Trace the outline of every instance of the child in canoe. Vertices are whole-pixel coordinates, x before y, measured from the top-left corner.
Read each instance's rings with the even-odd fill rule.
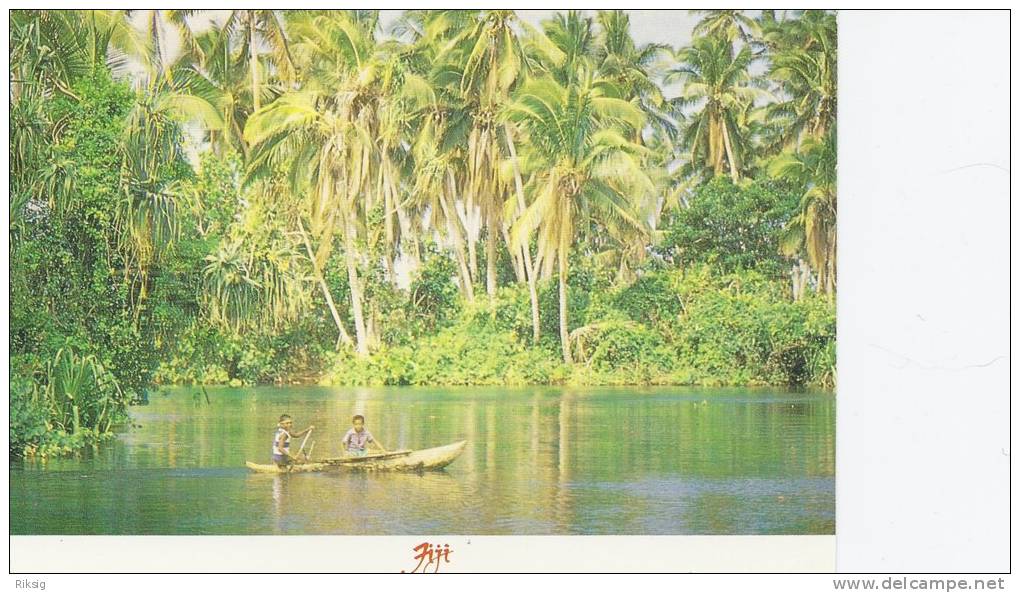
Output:
[[[285,467],[293,463],[295,459],[290,454],[290,441],[292,437],[300,437],[305,435],[313,430],[315,426],[310,426],[304,430],[299,432],[292,432],[293,422],[291,416],[284,414],[279,417],[278,427],[273,439],[272,458],[275,463],[280,467]]]
[[[342,443],[343,448],[348,456],[363,456],[367,454],[367,445],[372,444],[382,452],[386,452],[385,447],[375,439],[369,431],[364,428],[365,419],[363,415],[354,415],[352,420],[353,428],[349,429],[343,438]]]

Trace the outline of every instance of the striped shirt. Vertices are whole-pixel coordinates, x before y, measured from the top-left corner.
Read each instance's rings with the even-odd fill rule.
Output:
[[[273,437],[272,451],[273,455],[283,455],[289,453],[289,450],[291,435],[286,429],[279,427]],[[284,435],[282,451],[279,444],[281,433]]]

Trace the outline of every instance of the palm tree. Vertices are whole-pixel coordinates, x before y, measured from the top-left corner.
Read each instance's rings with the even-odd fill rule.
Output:
[[[359,163],[365,151],[350,145],[351,131],[365,105],[351,85],[351,77],[362,68],[363,53],[341,51],[344,45],[366,50],[371,42],[344,14],[307,15],[294,23],[296,57],[310,68],[304,72],[304,88],[286,92],[266,107],[258,110],[247,120],[243,137],[254,149],[248,168],[256,175],[271,176],[275,168],[282,168],[290,182],[293,196],[307,196],[301,218],[307,219],[307,227],[300,220],[298,233],[306,247],[315,274],[341,336],[347,334],[324,279],[324,269],[332,250],[336,232],[343,238],[345,259],[348,269],[358,353],[365,356],[368,351],[357,266],[358,257],[356,232],[361,182],[365,179]],[[244,15],[238,14],[235,23],[255,24]]]
[[[510,95],[529,70],[525,46],[517,36],[516,29],[528,27],[512,11],[498,10],[484,13],[473,28],[466,30],[463,37],[470,42],[460,92],[467,97],[477,97],[472,130],[469,137],[469,173],[473,182],[472,195],[481,195],[487,231],[486,256],[486,288],[491,301],[496,296],[496,245],[503,225],[504,195],[508,189],[501,181],[500,162],[508,159],[512,167],[516,215],[520,216],[526,208],[522,176],[516,150],[514,125],[500,115]],[[529,289],[529,298],[532,312],[533,340],[537,342],[541,338],[536,274],[529,248],[530,240],[524,239],[519,251]],[[542,34],[528,29],[533,38]],[[500,141],[501,134],[505,143],[505,150]],[[515,250],[511,249],[511,256],[515,256]]]
[[[244,64],[237,60],[228,33],[221,29],[215,28],[196,37],[194,41],[197,60],[188,64],[185,70],[176,77],[187,79],[186,87],[189,94],[203,100],[215,110],[217,116],[214,122],[205,126],[212,149],[219,155],[231,149],[247,157],[249,148],[243,137],[244,125],[252,110],[247,100],[248,82]]]
[[[251,185],[245,193],[249,205],[228,228],[216,250],[205,258],[206,264],[203,272],[205,302],[212,319],[236,330],[248,327],[278,327],[284,322],[296,319],[307,307],[310,281],[304,273],[300,248],[289,235],[288,229],[295,214],[290,202],[277,199],[285,189],[279,183],[260,181]]]
[[[583,15],[580,11],[571,10],[566,13],[557,13],[553,18],[542,22],[544,36],[532,36],[529,40],[531,48],[546,71],[550,73],[562,84],[568,84],[576,80],[582,71],[592,68],[596,56],[597,38],[595,27],[592,19]]]
[[[781,36],[775,34],[772,38],[776,43],[771,60],[770,75],[778,82],[780,90],[787,99],[772,106],[769,113],[781,123],[782,134],[777,134],[778,142],[783,146],[789,146],[802,141],[807,136],[818,139],[824,137],[829,129],[835,125],[837,106],[837,85],[836,58],[837,44],[835,16],[824,11],[809,11],[800,19],[783,23]]]
[[[472,112],[461,91],[470,40],[463,32],[475,27],[480,13],[476,11],[439,11],[419,12],[411,11],[401,20],[400,29],[410,32],[414,39],[409,52],[416,76],[414,85],[420,87],[413,102],[414,110],[412,127],[414,132],[408,134],[407,141],[410,145],[407,176],[409,197],[419,229],[419,234],[427,232],[426,224],[442,236],[451,249],[457,264],[458,284],[462,295],[469,302],[474,301],[474,244],[467,225],[458,212],[457,199],[461,198],[466,215],[474,209],[468,162],[468,139],[472,129]]]
[[[647,150],[627,138],[646,121],[637,106],[620,98],[620,90],[607,81],[594,78],[590,72],[582,69],[575,84],[565,86],[548,76],[526,83],[509,108],[509,116],[527,132],[529,160],[534,169],[534,177],[530,187],[534,200],[514,226],[513,237],[518,242],[530,231],[538,229],[539,260],[556,261],[559,278],[560,336],[564,362],[572,364],[569,339],[567,280],[569,256],[577,232],[589,219],[641,229],[644,224],[635,213],[634,202],[655,190],[644,169]]]
[[[497,117],[509,94],[526,67],[526,58],[512,27],[516,19],[512,11],[498,10],[483,13],[474,27],[465,30],[460,37],[464,42],[465,59],[460,89],[471,113],[472,126],[468,138],[467,165],[468,208],[474,200],[478,200],[487,232],[486,249],[486,288],[490,301],[496,297],[496,247],[502,222],[503,198],[506,188],[499,175],[499,163],[503,155],[500,145],[500,128]]]
[[[771,51],[775,52],[790,48],[817,49],[822,40],[827,37],[835,40],[836,30],[835,12],[823,10],[795,10],[787,12],[783,11],[786,16],[778,19],[767,11],[763,12],[761,20],[762,41]]]
[[[219,246],[217,250],[205,257],[206,264],[203,270],[203,279],[204,285],[203,294],[207,296],[207,305],[210,318],[222,324],[236,329],[247,319],[256,315],[259,291],[255,281],[247,270],[247,259],[244,253],[243,245],[239,242],[229,242]]]
[[[238,45],[241,49],[241,61],[247,64],[250,72],[252,107],[255,112],[261,108],[265,88],[260,75],[261,68],[259,52],[262,45],[268,46],[273,64],[280,79],[287,82],[292,81],[296,73],[284,22],[279,12],[275,10],[232,10],[222,27],[231,38],[238,37]]]
[[[739,181],[744,155],[748,150],[740,123],[746,121],[756,99],[769,96],[766,92],[752,86],[748,68],[752,60],[751,50],[746,46],[735,53],[729,40],[713,36],[696,38],[691,46],[674,53],[676,64],[669,69],[665,77],[666,83],[680,83],[684,85],[678,103],[684,106],[697,106],[701,109],[692,115],[682,138],[683,145],[690,151],[690,167],[709,170],[715,175],[722,174],[727,167],[734,182]]]
[[[836,286],[836,141],[835,128],[831,128],[822,139],[808,138],[798,151],[785,153],[774,159],[768,170],[772,176],[789,181],[804,189],[797,214],[786,227],[781,246],[786,255],[799,255],[804,253],[818,277],[819,290],[830,295],[834,294]]]
[[[167,10],[152,9],[143,11],[124,11],[123,17],[136,22],[142,27],[141,42],[125,49],[126,54],[141,64],[146,76],[135,79],[136,86],[143,88],[151,87],[163,82],[172,82],[173,73],[193,57],[196,46],[187,18],[198,11],[190,10]],[[171,54],[174,38],[181,41],[181,50],[176,56]]]
[[[182,116],[188,117],[203,105],[201,101],[189,101],[191,97],[176,90],[168,78],[160,78],[148,93],[140,94],[128,115],[120,150],[122,165],[116,225],[120,232],[120,245],[125,258],[125,275],[134,267],[139,275],[139,292],[135,314],[137,322],[141,307],[148,295],[150,267],[170,251],[179,234],[177,215],[179,171],[186,161],[183,148],[183,133],[178,122]]]
[[[621,88],[626,90],[628,99],[636,100],[647,116],[651,135],[664,136],[672,140],[676,140],[678,114],[673,111],[671,103],[667,101],[655,79],[659,62],[669,49],[667,45],[650,43],[639,47],[634,42],[630,29],[630,19],[626,12],[619,10],[599,12],[597,18],[600,28],[597,39],[596,56],[597,70],[600,76],[613,82]],[[643,142],[643,130],[637,130],[634,141]]]
[[[39,95],[48,97],[57,92],[72,98],[76,98],[71,88],[76,81],[95,72],[99,68],[107,67],[116,72],[123,68],[129,55],[147,55],[147,41],[128,23],[122,12],[99,10],[77,11],[44,10],[40,11],[18,10],[11,12],[11,54],[10,67],[12,100],[16,102],[24,90],[33,87]]]
[[[396,83],[387,77],[388,45],[375,42],[374,33],[377,23],[372,14],[332,12],[307,14],[293,21],[295,61],[302,65],[302,89],[288,91],[249,118],[245,128],[245,139],[256,149],[250,167],[262,175],[281,165],[291,182],[293,195],[307,195],[303,218],[307,219],[308,254],[320,279],[333,247],[334,235],[341,237],[351,296],[351,310],[355,326],[356,349],[359,355],[367,355],[369,338],[364,313],[364,288],[359,266],[365,265],[370,233],[369,219],[377,203],[393,202],[394,193],[393,137],[402,135],[399,122],[394,130],[387,129],[388,95],[394,93]],[[327,300],[332,301],[324,282],[320,282]],[[340,330],[339,316],[333,314]]]
[[[704,13],[704,17],[696,24],[693,30],[694,37],[710,35],[719,37],[731,42],[739,40],[746,44],[750,44],[762,35],[760,24],[740,10],[692,10],[692,14]]]
[[[465,233],[455,207],[459,184],[458,178],[465,169],[465,147],[470,127],[469,117],[456,92],[442,82],[451,68],[445,65],[431,73],[432,97],[416,114],[417,133],[412,142],[413,167],[411,195],[420,219],[427,215],[433,228],[445,235],[452,248],[458,267],[461,294],[470,302],[474,301],[473,283],[468,256],[465,252]]]

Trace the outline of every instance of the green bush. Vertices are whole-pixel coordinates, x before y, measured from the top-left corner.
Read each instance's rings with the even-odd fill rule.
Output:
[[[475,319],[466,318],[434,335],[423,338],[409,345],[384,349],[366,358],[358,358],[352,354],[341,357],[326,381],[332,384],[361,385],[486,385],[553,383],[563,382],[567,375],[555,351],[527,347],[515,333],[493,327],[490,323],[478,322],[486,317],[482,315]]]
[[[9,451],[12,458],[19,458],[45,442],[50,437],[50,431],[47,425],[48,414],[46,409],[34,396],[34,386],[31,380],[23,377],[12,376],[10,384],[9,435]]]
[[[60,349],[52,359],[32,368],[30,374],[12,374],[11,380],[10,401],[10,451],[13,456],[34,455],[43,456],[75,452],[83,447],[112,436],[112,426],[125,420],[129,399],[114,377],[94,355],[79,355],[68,347]],[[23,357],[12,368],[18,369],[18,373],[24,372],[40,361]]]
[[[614,292],[610,297],[613,308],[624,313],[630,320],[655,325],[675,317],[681,312],[681,303],[677,288],[674,284],[674,276],[666,273],[651,273],[640,276],[633,284]]]
[[[678,366],[686,370],[694,382],[729,384],[831,384],[826,365],[833,359],[825,352],[835,340],[835,313],[833,305],[821,297],[811,297],[798,302],[790,302],[781,295],[781,287],[753,273],[714,275],[706,267],[685,275],[680,283],[680,297],[684,305],[683,313],[666,328],[677,350]]]
[[[538,345],[531,344],[531,314],[526,285],[501,288],[494,303],[479,298],[473,306],[461,305],[459,319],[435,332],[419,336],[403,344],[385,347],[362,359],[349,353],[341,354],[325,382],[336,384],[451,385],[568,383],[572,384],[833,385],[835,316],[832,303],[815,295],[798,302],[790,302],[786,286],[757,272],[718,274],[710,267],[701,265],[684,273],[676,270],[646,273],[630,286],[614,290],[597,285],[587,276],[593,291],[576,296],[584,325],[572,324],[571,347],[577,363],[571,369],[560,362],[557,309],[543,315],[543,326],[553,324]]]
[[[458,288],[454,281],[457,272],[455,263],[446,255],[438,252],[434,245],[429,244],[424,247],[422,266],[417,272],[409,287],[406,310],[403,318],[411,323],[407,333],[408,337],[421,335],[433,332],[447,323],[458,314],[460,303]]]
[[[178,336],[161,363],[153,380],[159,384],[244,384],[248,385],[287,382],[299,379],[317,378],[332,348],[325,331],[333,328],[331,321],[310,316],[303,321],[278,330],[263,328],[239,332],[198,319]]]
[[[727,176],[717,176],[696,189],[686,208],[679,208],[664,225],[665,239],[658,250],[666,257],[682,268],[704,264],[709,264],[722,273],[730,273],[742,270],[756,270],[775,280],[783,279],[790,266],[788,260],[780,255],[779,238],[783,227],[797,209],[799,194],[780,182],[772,180],[759,180],[740,185],[734,184]]]

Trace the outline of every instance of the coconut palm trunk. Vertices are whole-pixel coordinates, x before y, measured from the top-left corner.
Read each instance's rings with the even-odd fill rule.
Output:
[[[487,233],[486,242],[486,289],[490,302],[494,301],[497,289],[496,262],[498,233],[494,210],[491,206],[487,209],[486,218]]]
[[[249,48],[249,58],[251,74],[252,88],[252,94],[254,111],[259,111],[261,103],[260,100],[259,85],[258,64],[254,16],[250,13],[253,11],[248,11],[247,19]]]
[[[477,277],[478,273],[477,252],[477,241],[475,236],[470,231],[465,223],[465,232],[468,248],[468,257],[470,276],[473,278]]]
[[[464,241],[457,226],[459,221],[456,212],[452,212],[452,208],[447,202],[449,197],[441,193],[439,201],[446,221],[449,238],[453,244],[454,250],[456,256],[461,277],[461,285],[464,296],[470,302],[474,302],[473,281],[467,263],[464,248]],[[448,176],[448,184],[452,195],[454,189],[452,172]]]
[[[394,248],[396,243],[395,214],[394,204],[396,197],[391,193],[389,180],[387,175],[388,166],[384,164],[383,170],[380,174],[380,191],[383,196],[384,214],[384,267],[387,278],[392,284],[396,285],[396,276],[394,268]]]
[[[467,245],[468,262],[468,266],[471,280],[478,278],[477,247],[477,242],[478,236],[471,231],[472,227],[471,223],[473,217],[475,200],[471,189],[469,180],[464,180],[462,186],[464,193],[462,197],[463,215],[456,208],[456,195],[455,191],[451,189],[450,199],[464,232],[464,238]]]
[[[836,230],[833,225],[828,232],[828,242],[826,258],[827,274],[826,281],[827,279],[826,290],[830,301],[833,300],[836,288]]]
[[[515,249],[509,234],[509,229],[506,225],[502,225],[501,230],[501,234],[510,257],[516,280],[520,284],[526,284],[527,278],[522,260],[522,256],[523,250]]]
[[[737,163],[733,149],[727,124],[724,118],[721,122],[722,134],[731,176],[734,183],[739,183],[739,175],[737,167]]]
[[[722,175],[724,167],[723,161],[725,152],[724,142],[722,136],[720,119],[718,115],[713,115],[710,126],[709,135],[709,149],[710,159],[712,163],[714,175]]]
[[[559,317],[560,335],[564,362],[569,365],[573,363],[570,349],[568,323],[567,263],[568,259],[567,254],[567,250],[561,246],[558,252],[559,294]]]
[[[354,234],[356,230],[352,221],[348,220],[346,226],[344,235],[345,251],[345,258],[351,295],[352,313],[354,317],[356,337],[356,350],[359,356],[368,356],[368,338],[362,304],[363,300],[363,292],[357,270],[357,254],[354,242]]]
[[[309,239],[304,227],[299,222],[299,228],[307,254],[313,266],[313,273],[320,288],[323,294],[332,317],[337,327],[339,335],[337,342],[338,347],[341,342],[349,345],[353,343],[352,339],[346,330],[337,309],[330,290],[320,269]]]
[[[533,340],[536,344],[540,338],[540,327],[539,308],[537,290],[537,275],[530,254],[528,242],[522,242],[521,249],[521,255],[524,265],[527,278],[532,315],[533,331]],[[518,216],[522,216],[527,207],[524,195],[522,178],[512,133],[509,123],[504,123],[504,130],[513,168],[515,186],[518,208]]]
[[[397,220],[400,230],[399,253],[405,256],[410,256],[413,261],[413,266],[417,267],[420,263],[421,256],[418,238],[418,234],[412,230],[411,223],[401,204],[399,197],[392,189],[391,193],[394,197],[394,207]],[[406,247],[409,242],[410,248]]]

